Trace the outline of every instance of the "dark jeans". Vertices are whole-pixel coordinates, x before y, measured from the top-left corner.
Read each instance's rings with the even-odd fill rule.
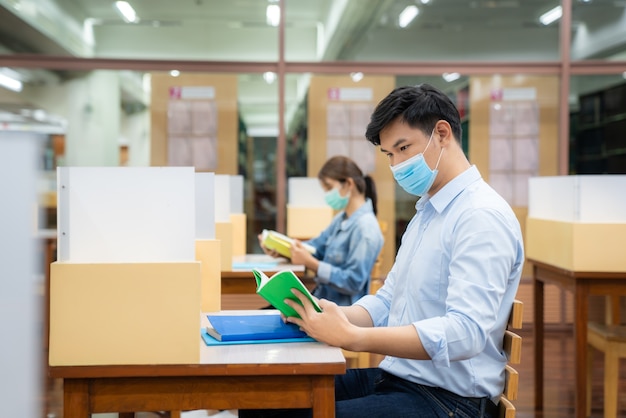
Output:
[[[466,398],[442,389],[416,384],[394,376],[376,368],[366,369],[348,369],[345,375],[335,376],[336,418],[343,418],[354,417],[360,418],[393,417],[448,418],[452,417],[467,418],[497,418],[497,406],[487,398]],[[300,418],[311,417],[311,409],[284,410],[239,410],[239,418],[260,418],[279,417]]]

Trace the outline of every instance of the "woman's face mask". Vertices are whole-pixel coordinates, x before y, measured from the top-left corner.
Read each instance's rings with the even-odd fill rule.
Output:
[[[436,177],[438,172],[437,168],[444,149],[442,149],[438,160],[435,169],[431,171],[424,158],[424,154],[431,142],[434,131],[431,134],[427,145],[423,152],[416,155],[400,163],[390,167],[394,177],[397,182],[406,192],[420,197],[429,191]]]
[[[334,210],[343,210],[347,205],[350,197],[349,193],[345,196],[341,196],[339,192],[339,187],[335,187],[329,191],[325,193],[325,200],[328,205]]]

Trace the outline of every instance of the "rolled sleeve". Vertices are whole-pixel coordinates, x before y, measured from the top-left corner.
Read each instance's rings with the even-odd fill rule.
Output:
[[[386,304],[384,300],[374,295],[366,295],[357,301],[355,304],[364,308],[369,314],[375,327],[386,326],[388,317],[389,309],[388,305]]]
[[[425,350],[430,356],[434,366],[438,368],[443,367],[450,367],[450,359],[446,334],[443,319],[439,317],[432,318],[420,321],[413,324],[415,327],[421,342]]]

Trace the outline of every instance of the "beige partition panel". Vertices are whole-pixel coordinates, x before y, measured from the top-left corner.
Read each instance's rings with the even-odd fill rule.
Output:
[[[330,223],[334,215],[333,211],[329,206],[323,207],[304,207],[287,205],[287,235],[295,239],[306,240],[318,236]]]
[[[201,306],[202,312],[215,312],[221,310],[221,243],[218,239],[212,240],[202,240],[198,239],[196,242],[196,260],[201,262]]]
[[[221,256],[220,254],[221,271],[232,271],[233,249],[233,224],[230,222],[216,222],[215,226],[216,230],[216,239],[220,241],[220,248]]]
[[[151,73],[151,84],[151,166],[167,166],[168,147],[167,140],[168,103],[170,98],[170,88],[187,87],[212,87],[215,92],[215,101],[217,108],[217,167],[215,172],[221,174],[237,174],[238,136],[237,94],[237,76],[228,74],[184,73],[177,77],[173,77],[166,73]]]
[[[230,222],[232,225],[233,241],[233,245],[232,256],[245,255],[247,246],[247,218],[246,214],[242,213],[230,213]]]
[[[372,98],[368,103],[375,105],[395,88],[395,78],[390,76],[366,76],[356,84],[349,76],[315,75],[311,79],[308,101],[308,168],[307,177],[316,177],[319,170],[327,159],[327,139],[328,135],[327,114],[327,108],[331,100],[330,91],[343,88],[371,89]],[[388,227],[384,236],[385,240],[382,252],[382,260],[381,271],[384,275],[390,270],[395,258],[395,182],[391,173],[387,157],[376,150],[375,170],[371,175],[376,184],[378,196],[378,221],[385,221]],[[363,147],[372,146],[363,135]],[[367,122],[362,127],[363,134],[365,133]]]
[[[50,338],[49,361],[51,366],[107,365],[140,364],[193,364],[199,362],[199,342],[201,302],[201,264],[197,262],[145,263],[101,263],[85,264],[56,262],[51,264],[50,301]]]
[[[527,257],[572,271],[626,272],[626,257],[624,257],[626,246],[626,223],[618,224],[610,224],[567,222],[529,218],[526,225],[526,249]]]

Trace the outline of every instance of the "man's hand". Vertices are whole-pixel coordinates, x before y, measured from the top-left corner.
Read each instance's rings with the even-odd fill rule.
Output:
[[[339,306],[332,302],[325,299],[318,300],[318,303],[322,309],[322,312],[317,312],[311,302],[302,293],[295,289],[291,290],[300,301],[302,305],[292,300],[287,299],[286,303],[294,309],[301,317],[290,317],[286,318],[287,322],[293,323],[297,325],[310,336],[319,341],[338,347],[349,349],[356,339],[359,332],[359,328],[351,324],[348,319]]]

